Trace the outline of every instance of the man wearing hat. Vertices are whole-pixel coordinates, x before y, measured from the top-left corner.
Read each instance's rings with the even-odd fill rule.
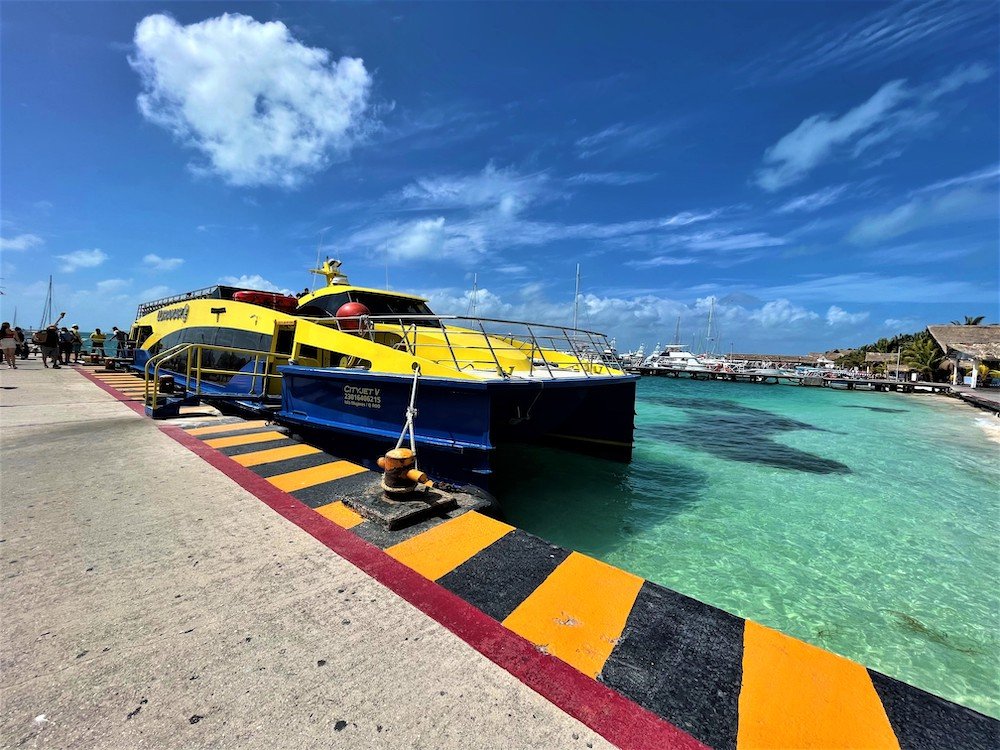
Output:
[[[82,351],[82,338],[80,334],[78,325],[73,325],[71,328],[72,346],[73,360],[74,364],[79,363],[81,351]]]

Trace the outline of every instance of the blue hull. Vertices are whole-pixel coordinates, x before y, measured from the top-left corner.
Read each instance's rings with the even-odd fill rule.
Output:
[[[417,393],[416,439],[422,467],[438,477],[488,487],[496,447],[508,442],[544,442],[627,462],[631,458],[636,379],[632,377],[528,381],[468,381],[421,377]],[[373,459],[395,443],[401,431],[412,384],[410,377],[349,369],[288,366],[279,368],[282,374],[282,405],[276,419],[332,443],[335,450]]]

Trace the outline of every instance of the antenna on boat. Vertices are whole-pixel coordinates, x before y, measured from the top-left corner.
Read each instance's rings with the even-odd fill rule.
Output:
[[[324,263],[309,272],[326,277],[327,286],[344,285],[349,283],[348,277],[340,271],[341,261],[327,257]]]
[[[329,227],[324,227],[321,231],[320,239],[317,244],[317,249],[316,260],[314,268],[320,268],[320,259],[323,241],[325,234]],[[310,273],[315,273],[315,270],[310,270]]]
[[[576,277],[574,301],[573,320],[573,329],[577,329],[579,305],[580,285],[580,265],[578,262],[576,269]]]

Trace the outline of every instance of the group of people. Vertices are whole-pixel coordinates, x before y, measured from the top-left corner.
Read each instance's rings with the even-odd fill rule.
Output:
[[[10,369],[17,369],[17,359],[26,360],[29,356],[32,343],[37,345],[45,368],[51,367],[57,369],[64,365],[79,363],[83,348],[83,338],[77,325],[60,328],[54,324],[34,333],[30,342],[21,327],[11,327],[10,322],[3,322],[0,326],[0,348],[5,362]],[[109,334],[105,334],[98,327],[89,337],[92,354],[107,357],[106,349],[115,348],[114,356],[119,357],[125,356],[128,348],[127,333],[114,326]]]

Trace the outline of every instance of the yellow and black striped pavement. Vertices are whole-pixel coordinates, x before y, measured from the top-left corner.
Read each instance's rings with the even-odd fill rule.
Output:
[[[267,422],[232,420],[186,431],[341,527],[347,529],[426,578],[438,583],[525,639],[714,748],[911,748],[915,750],[1000,747],[1000,722],[920,690],[777,631],[719,610],[582,554],[566,550],[478,512],[458,510],[399,531],[387,531],[350,510],[340,499],[379,482],[379,475],[293,439]]]

